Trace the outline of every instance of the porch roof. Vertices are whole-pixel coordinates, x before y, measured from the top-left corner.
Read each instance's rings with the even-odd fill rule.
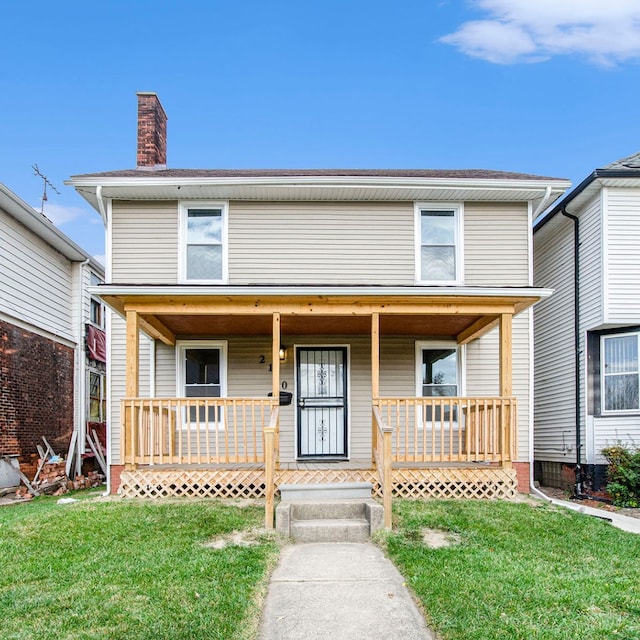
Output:
[[[273,313],[280,313],[283,335],[368,335],[371,329],[370,318],[374,313],[379,315],[381,335],[451,338],[463,344],[482,335],[497,325],[501,313],[515,315],[551,294],[551,290],[531,287],[398,287],[376,286],[276,286],[112,285],[97,286],[90,290],[123,317],[130,310],[140,315],[142,329],[151,336],[172,345],[179,336],[271,335]]]

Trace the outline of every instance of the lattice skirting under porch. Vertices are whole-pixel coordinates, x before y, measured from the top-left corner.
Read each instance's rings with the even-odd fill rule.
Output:
[[[490,468],[451,468],[429,469],[393,469],[393,496],[405,498],[433,498],[452,499],[457,498],[470,499],[514,499],[517,494],[517,478],[516,469]]]
[[[149,498],[170,497],[215,498],[261,498],[265,496],[265,478],[263,469],[156,469],[142,467],[133,471],[122,471],[120,493],[124,497],[140,497]]]
[[[134,471],[122,471],[120,493],[124,497],[164,497],[263,498],[265,494],[264,472],[260,469],[158,469],[142,467]],[[393,469],[393,496],[405,498],[442,498],[513,499],[517,494],[517,479],[515,469],[483,468]],[[276,472],[276,487],[281,484],[301,484],[362,481],[372,483],[374,496],[382,497],[381,488],[376,471],[372,469],[309,469],[303,470],[284,470]]]

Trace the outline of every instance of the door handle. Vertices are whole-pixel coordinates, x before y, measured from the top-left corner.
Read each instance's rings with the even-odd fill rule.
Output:
[[[298,401],[298,405],[300,408],[304,408],[305,406],[305,400],[302,398],[301,397]]]

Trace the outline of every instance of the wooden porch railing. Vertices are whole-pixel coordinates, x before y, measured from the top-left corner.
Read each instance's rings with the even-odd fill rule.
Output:
[[[263,434],[272,424],[272,409],[274,402],[272,398],[137,398],[121,400],[121,451],[124,464],[241,464],[264,463],[266,449],[263,443]],[[277,444],[277,427],[275,437]]]
[[[444,462],[490,462],[507,463],[516,458],[516,445],[517,403],[514,397],[385,397],[377,400],[382,424],[391,428],[393,433],[391,454],[393,462],[439,463]]]
[[[372,456],[378,473],[383,499],[385,529],[392,526],[392,497],[393,483],[392,472],[394,463],[454,463],[495,462],[508,466],[516,456],[516,444],[517,404],[515,398],[484,397],[480,398],[458,397],[387,397],[374,400],[372,411]]]
[[[383,498],[384,520],[384,528],[391,529],[392,524],[392,441],[393,429],[383,423],[379,408],[374,404],[372,414],[372,446],[374,462],[377,470]]]

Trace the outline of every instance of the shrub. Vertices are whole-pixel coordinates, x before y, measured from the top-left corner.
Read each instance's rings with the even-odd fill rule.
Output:
[[[619,444],[601,450],[609,465],[607,471],[607,482],[606,489],[612,499],[614,505],[621,507],[640,507],[640,448],[626,446]]]

